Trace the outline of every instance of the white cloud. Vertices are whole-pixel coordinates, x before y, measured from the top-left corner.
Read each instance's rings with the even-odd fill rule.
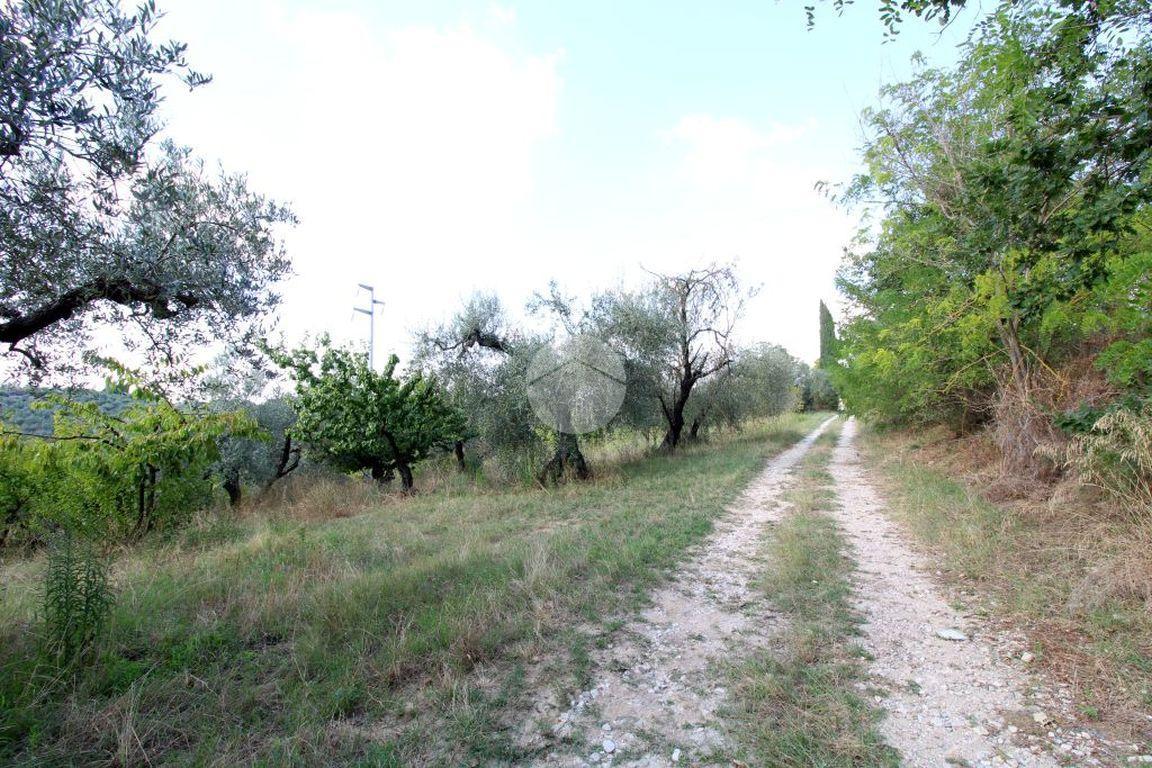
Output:
[[[224,39],[192,40],[194,51],[210,45],[208,65],[223,74],[209,87],[172,105],[172,131],[203,153],[220,157],[228,167],[249,170],[254,186],[292,203],[302,223],[286,240],[298,275],[285,287],[284,328],[291,334],[328,330],[339,336],[364,338],[363,318],[350,315],[352,292],[358,282],[374,283],[385,302],[378,349],[406,350],[409,330],[450,310],[444,305],[483,281],[493,262],[524,249],[521,223],[531,216],[538,150],[556,130],[556,109],[561,87],[557,54],[526,53],[469,25],[375,28],[360,15],[325,11],[286,12],[266,5],[251,24],[267,37],[261,49],[281,52],[277,59],[247,59]],[[498,19],[507,27],[516,20],[504,12]],[[229,115],[228,121],[212,120],[208,115]]]
[[[706,114],[692,114],[682,117],[674,127],[665,134],[667,140],[685,145],[684,169],[686,176],[692,183],[707,186],[729,183],[754,176],[761,168],[764,151],[792,141],[803,135],[805,128],[801,126],[773,125],[762,131],[745,120],[736,118],[721,118]]]
[[[253,186],[293,203],[303,222],[287,239],[298,276],[285,287],[282,323],[291,336],[325,330],[344,338],[365,339],[365,318],[351,313],[356,283],[372,283],[385,304],[377,330],[378,353],[407,351],[412,330],[449,314],[475,289],[498,290],[512,309],[551,278],[579,292],[645,277],[637,265],[664,270],[739,256],[743,273],[766,288],[750,309],[745,338],[779,341],[806,358],[813,358],[817,336],[815,299],[832,295],[831,277],[850,226],[811,186],[819,178],[836,178],[837,166],[825,163],[818,125],[763,122],[690,110],[652,137],[652,155],[586,187],[625,200],[624,211],[597,199],[583,206],[559,194],[569,178],[540,179],[542,152],[559,133],[562,53],[525,50],[519,45],[515,17],[494,7],[474,24],[386,27],[362,13],[288,11],[272,4],[238,6],[227,27],[213,22],[229,0],[185,0],[172,6],[173,35],[188,42],[196,65],[218,75],[215,83],[193,95],[171,97],[172,133],[209,157],[220,157],[228,168],[249,170]]]
[[[816,181],[836,178],[837,168],[825,161],[819,125],[770,123],[762,127],[742,118],[693,113],[683,117],[660,135],[676,151],[672,168],[655,184],[673,187],[676,199],[667,215],[657,224],[649,243],[664,242],[657,252],[668,253],[667,262],[679,268],[705,260],[738,260],[740,271],[750,282],[762,285],[761,292],[749,305],[743,333],[745,340],[779,342],[804,359],[812,361],[818,353],[817,299],[835,304],[833,279],[843,246],[852,230],[851,219],[814,191]]]
[[[364,207],[400,227],[427,235],[450,219],[455,227],[479,227],[530,200],[533,184],[534,147],[553,131],[558,84],[554,59],[512,56],[465,27],[443,30],[411,26],[388,35],[381,46],[370,45],[353,53],[356,75],[324,84],[336,119],[353,131],[347,142],[341,142],[338,127],[331,153],[317,169],[333,181],[364,185]]]
[[[516,8],[493,3],[488,9],[488,16],[491,21],[499,26],[508,26],[514,24],[517,19]]]

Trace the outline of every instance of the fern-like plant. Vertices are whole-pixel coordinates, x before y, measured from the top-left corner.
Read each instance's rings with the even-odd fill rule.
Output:
[[[58,531],[51,536],[47,553],[47,566],[43,597],[45,649],[49,656],[62,665],[69,665],[82,659],[104,628],[114,601],[114,596],[109,580],[106,560],[96,546],[78,538],[66,531]]]

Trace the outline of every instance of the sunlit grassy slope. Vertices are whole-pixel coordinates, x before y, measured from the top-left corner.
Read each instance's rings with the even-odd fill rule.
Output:
[[[644,591],[709,531],[715,517],[770,455],[802,436],[821,417],[790,415],[670,456],[652,456],[604,468],[597,480],[550,491],[531,489],[461,491],[459,485],[401,501],[387,500],[355,517],[307,522],[285,517],[211,518],[175,539],[125,553],[116,565],[117,605],[96,661],[71,679],[36,661],[36,588],[43,565],[39,558],[4,563],[0,627],[0,759],[18,764],[195,765],[455,765],[478,758],[512,763],[521,757],[508,734],[524,700],[525,676],[562,691],[580,683],[588,643],[611,626],[610,618],[637,605]]]

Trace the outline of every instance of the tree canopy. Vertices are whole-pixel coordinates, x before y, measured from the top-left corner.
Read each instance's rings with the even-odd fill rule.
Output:
[[[837,340],[834,321],[830,311],[822,300],[819,303],[820,354],[819,362],[820,368],[828,368],[836,363],[837,356]]]
[[[664,448],[672,451],[679,445],[686,422],[685,413],[694,388],[700,383],[728,368],[737,357],[733,331],[741,315],[748,291],[742,287],[732,265],[714,265],[677,274],[653,274],[649,285],[637,291],[606,291],[594,297],[587,322],[594,333],[611,344],[632,362],[629,386],[651,394],[665,421]]]
[[[278,239],[278,226],[295,220],[285,207],[249,190],[244,176],[209,172],[187,149],[157,138],[161,80],[172,77],[195,89],[209,80],[186,65],[183,43],[156,43],[150,38],[159,17],[151,0],[129,14],[114,0],[16,0],[0,13],[0,270],[0,340],[39,372],[75,364],[96,325],[113,324],[124,342],[169,363],[198,342],[217,337],[240,337],[278,301],[273,285],[288,273],[289,264]]]
[[[543,450],[542,437],[533,415],[527,392],[528,367],[532,356],[544,343],[543,339],[513,326],[503,305],[495,295],[479,293],[468,298],[450,320],[420,334],[415,343],[414,364],[439,380],[451,404],[465,415],[467,426],[453,450],[461,469],[467,468],[465,443],[469,444],[475,458],[492,457],[505,461],[516,454],[533,454]]]
[[[921,68],[912,80],[885,88],[883,106],[864,115],[871,132],[864,151],[869,170],[848,189],[847,199],[880,208],[880,225],[865,234],[840,271],[840,286],[854,306],[855,318],[841,329],[844,366],[835,375],[842,394],[853,410],[904,423],[945,422],[963,430],[994,418],[1005,454],[1017,464],[1034,464],[1037,446],[1053,433],[1052,413],[1077,405],[1077,386],[1058,370],[1079,355],[1100,353],[1096,363],[1114,381],[1148,364],[1140,322],[1121,329],[1115,312],[1146,285],[1146,239],[1152,158],[1152,125],[1147,106],[1152,87],[1152,55],[1148,18],[1132,4],[1019,3],[1002,6],[976,30],[959,65],[948,69]]]
[[[297,420],[294,430],[298,437],[344,471],[368,470],[372,478],[382,483],[399,473],[404,491],[413,490],[412,467],[436,449],[447,450],[466,432],[466,418],[450,404],[436,380],[417,371],[402,377],[395,373],[399,358],[391,356],[382,372],[370,368],[366,354],[331,345],[325,338],[316,349],[302,347],[287,353],[273,352],[278,363],[292,374],[296,385]]]

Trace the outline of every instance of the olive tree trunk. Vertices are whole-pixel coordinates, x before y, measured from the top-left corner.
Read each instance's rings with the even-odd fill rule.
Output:
[[[562,432],[557,434],[556,446],[552,456],[545,465],[538,477],[541,484],[554,484],[560,482],[565,476],[570,474],[581,480],[589,479],[593,474],[580,449],[577,435]]]

